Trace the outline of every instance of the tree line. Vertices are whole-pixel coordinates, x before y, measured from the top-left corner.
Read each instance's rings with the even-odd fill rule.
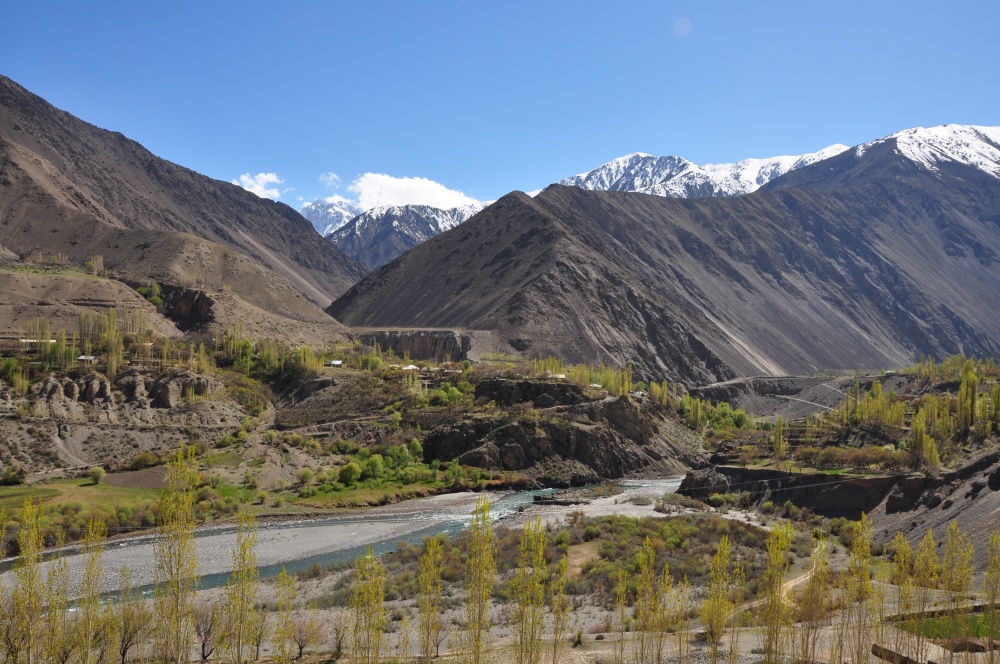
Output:
[[[121,571],[117,601],[101,601],[107,578],[103,562],[107,530],[100,521],[90,521],[82,546],[83,570],[74,593],[65,557],[44,561],[38,503],[26,501],[17,520],[18,555],[10,584],[0,588],[0,661],[19,663],[49,662],[98,664],[112,662],[256,661],[268,647],[272,661],[285,663],[326,647],[335,660],[345,656],[364,664],[440,657],[442,646],[465,661],[483,664],[494,656],[493,626],[505,619],[515,637],[511,647],[518,664],[558,663],[571,641],[582,641],[582,630],[571,639],[568,556],[549,562],[545,558],[551,535],[537,516],[525,524],[520,534],[508,611],[496,611],[497,555],[489,499],[480,497],[471,516],[460,631],[450,634],[445,624],[442,540],[427,537],[418,564],[415,620],[403,609],[393,648],[389,642],[385,567],[371,549],[356,559],[348,609],[321,618],[315,606],[298,607],[296,579],[284,570],[276,580],[275,600],[263,602],[256,556],[257,526],[253,511],[245,504],[237,515],[231,574],[221,601],[200,600],[194,534],[198,464],[192,448],[181,448],[167,462],[166,486],[158,502],[152,599],[139,596],[127,567]],[[660,662],[669,651],[682,663],[690,660],[693,631],[701,623],[712,663],[734,664],[741,642],[752,637],[766,664],[785,661],[867,662],[873,641],[925,661],[929,621],[944,621],[959,631],[976,589],[987,610],[982,614],[988,639],[1000,636],[1000,532],[990,535],[987,569],[977,590],[973,583],[973,549],[970,538],[953,522],[940,547],[930,531],[915,549],[898,533],[884,558],[873,559],[873,523],[863,516],[851,541],[846,571],[833,571],[827,541],[816,538],[806,572],[798,584],[786,582],[795,532],[790,524],[772,525],[756,579],[747,579],[744,564],[734,557],[728,535],[722,534],[711,560],[705,587],[694,588],[683,575],[678,579],[648,536],[637,554],[619,562],[614,577],[612,620],[614,664]],[[906,630],[889,630],[891,611],[905,616]],[[828,629],[829,652],[823,653],[819,633]]]

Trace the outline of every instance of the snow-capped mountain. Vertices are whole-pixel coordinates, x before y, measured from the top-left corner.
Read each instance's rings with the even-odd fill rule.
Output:
[[[325,237],[342,227],[363,211],[344,200],[331,200],[319,199],[313,202],[305,204],[299,212],[312,223],[317,232]]]
[[[369,267],[376,268],[392,260],[413,246],[459,225],[484,208],[488,203],[477,203],[449,209],[443,209],[422,205],[385,206],[371,209],[357,216],[327,237],[346,254]]]
[[[855,155],[860,157],[874,146],[894,141],[898,153],[931,170],[937,170],[939,164],[946,162],[956,162],[977,168],[1000,179],[1000,127],[949,124],[926,128],[918,127],[901,131],[880,139],[860,145],[855,148]]]
[[[592,190],[626,191],[681,198],[728,197],[748,193],[786,173],[847,151],[848,146],[836,144],[814,153],[797,156],[782,156],[760,159],[748,159],[735,163],[697,165],[681,157],[671,156],[658,157],[640,153],[630,154],[611,161],[591,171],[564,179],[558,183]]]

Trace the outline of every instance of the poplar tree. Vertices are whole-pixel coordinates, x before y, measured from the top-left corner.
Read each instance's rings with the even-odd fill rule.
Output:
[[[353,618],[352,629],[352,650],[356,661],[362,664],[379,664],[381,656],[383,635],[387,621],[387,616],[384,604],[384,568],[370,546],[365,555],[358,557],[355,563],[356,580],[351,593],[350,606]]]
[[[781,462],[786,458],[788,450],[787,443],[785,436],[785,422],[780,416],[775,421],[772,440],[773,453],[776,461]]]
[[[68,612],[69,600],[69,571],[65,558],[61,554],[56,560],[50,563],[46,579],[44,600],[45,612],[44,639],[40,645],[46,661],[64,664],[71,658],[75,649],[80,645],[74,615]],[[56,547],[61,550],[65,543],[61,532]]]
[[[800,624],[797,631],[799,660],[805,662],[819,661],[818,654],[820,627],[829,615],[831,608],[830,596],[831,584],[831,573],[827,554],[825,541],[820,538],[811,557],[810,575],[803,589],[798,606],[798,620]]]
[[[913,567],[913,580],[915,588],[915,607],[919,617],[918,622],[916,649],[916,660],[926,661],[926,642],[923,635],[926,621],[926,614],[931,604],[933,590],[937,584],[940,564],[936,550],[936,544],[933,534],[933,530],[929,529],[915,551]]]
[[[227,601],[225,609],[223,649],[236,664],[242,664],[246,661],[245,652],[250,646],[249,630],[253,623],[259,587],[259,572],[256,559],[256,546],[258,533],[255,515],[249,506],[244,505],[237,514],[236,546],[232,555],[233,569],[226,589]]]
[[[442,596],[442,553],[440,540],[436,537],[426,539],[426,550],[420,560],[418,579],[419,648],[421,656],[426,663],[436,656],[442,624],[440,612]]]
[[[673,626],[677,647],[677,664],[686,664],[690,651],[690,618],[692,611],[692,588],[686,577],[672,587],[669,599],[670,603],[670,622]]]
[[[873,618],[872,604],[873,590],[870,574],[871,556],[871,549],[873,538],[873,527],[871,521],[866,514],[862,514],[862,520],[858,523],[856,536],[851,546],[848,566],[846,628],[851,638],[848,643],[848,654],[851,661],[860,663],[868,660],[872,634]]]
[[[537,664],[541,653],[540,643],[544,620],[544,605],[545,551],[547,539],[540,517],[536,516],[534,520],[525,523],[519,545],[518,565],[514,581],[515,604],[514,615],[515,631],[517,635],[516,650],[516,664]]]
[[[777,664],[783,657],[783,637],[788,618],[788,613],[782,593],[783,578],[788,566],[787,553],[790,549],[794,534],[791,524],[782,524],[772,528],[767,541],[767,561],[762,580],[758,622],[762,630],[760,635],[765,664]]]
[[[897,532],[894,538],[892,546],[894,551],[892,572],[890,580],[896,590],[896,610],[898,614],[907,614],[913,611],[914,597],[912,570],[914,553],[911,546],[902,532]],[[897,652],[902,652],[905,640],[909,632],[899,629],[894,631],[896,636],[894,648]]]
[[[711,561],[708,588],[700,612],[710,650],[710,661],[714,664],[718,663],[719,645],[723,636],[728,618],[734,607],[730,599],[732,580],[730,565],[731,549],[728,535],[722,535],[717,550]]]
[[[973,575],[974,567],[973,560],[974,550],[969,536],[961,531],[956,521],[951,521],[947,532],[943,550],[940,582],[942,590],[949,594],[949,612],[950,632],[956,635],[960,610],[973,583]],[[949,650],[951,660],[954,659],[953,651]]]
[[[987,634],[987,643],[994,643],[1000,635],[1000,532],[995,530],[990,533],[988,548],[988,561],[986,570],[981,584],[980,591],[986,609],[984,613],[984,621]],[[989,649],[989,663],[994,664],[997,658],[994,649]]]
[[[283,567],[276,581],[276,605],[277,611],[276,622],[272,642],[272,661],[276,664],[287,664],[291,661],[293,654],[292,646],[294,629],[292,622],[292,611],[296,596],[295,581],[294,576],[288,573]]]
[[[39,525],[39,517],[40,505],[28,499],[23,504],[18,535],[19,556],[14,567],[15,582],[11,594],[11,635],[9,649],[13,661],[31,664],[40,660],[40,654],[34,650],[40,632],[45,586],[42,580],[39,567],[43,543]]]
[[[103,558],[107,528],[103,521],[90,520],[87,525],[87,533],[83,543],[82,551],[86,559],[84,573],[79,590],[80,598],[79,602],[81,627],[81,639],[84,652],[83,660],[85,664],[92,664],[92,646],[102,632],[107,630],[108,626],[104,624],[104,616],[101,611],[100,596],[104,583],[105,573],[103,565]]]
[[[634,612],[636,636],[633,641],[635,660],[643,664],[651,659],[655,646],[655,633],[660,612],[659,607],[659,596],[657,590],[656,563],[655,550],[652,545],[650,538],[646,537],[638,556],[639,566],[635,607]]]
[[[470,540],[466,574],[466,600],[465,604],[466,622],[465,648],[467,658],[471,664],[484,664],[489,642],[490,618],[490,597],[495,583],[496,569],[492,523],[490,515],[490,504],[487,496],[481,496],[478,500],[473,513],[470,525]]]
[[[568,576],[568,557],[564,554],[559,562],[555,575],[552,580],[550,589],[551,603],[551,610],[553,618],[553,641],[552,664],[558,664],[562,646],[562,642],[565,636],[568,618],[569,602],[566,592],[566,584]]]
[[[627,622],[627,609],[628,571],[622,567],[618,567],[616,575],[615,598],[614,611],[616,619],[615,626],[617,633],[613,657],[614,664],[625,664],[625,637]]]
[[[193,636],[193,604],[198,581],[195,571],[197,563],[194,534],[195,527],[194,494],[198,475],[194,447],[182,447],[167,462],[166,485],[159,500],[159,515],[160,525],[155,545],[155,613],[157,620],[157,650],[166,662],[188,662]]]

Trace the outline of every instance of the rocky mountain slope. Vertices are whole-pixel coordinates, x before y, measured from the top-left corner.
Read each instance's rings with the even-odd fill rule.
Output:
[[[369,268],[375,268],[391,261],[412,247],[428,239],[457,226],[485,207],[485,204],[473,204],[450,209],[443,209],[422,205],[383,206],[362,213],[329,235],[328,239],[347,255]]]
[[[327,310],[349,325],[440,327],[492,330],[508,343],[508,352],[537,356],[556,355],[573,361],[633,363],[642,375],[706,383],[742,374],[806,374],[825,369],[875,368],[908,364],[920,355],[995,355],[1000,349],[1000,310],[982,303],[999,301],[1000,289],[1000,179],[967,160],[937,159],[929,165],[900,149],[898,137],[863,146],[790,173],[760,191],[733,198],[680,199],[552,186],[533,199],[517,192],[507,196],[457,228],[416,247],[356,285]],[[971,154],[988,154],[994,145],[988,129]]]
[[[610,191],[626,191],[681,198],[725,197],[736,196],[754,191],[763,185],[787,173],[839,154],[848,149],[846,145],[835,144],[817,152],[796,156],[782,156],[759,159],[748,159],[735,163],[697,165],[681,157],[671,156],[658,157],[642,153],[635,153],[615,159],[593,170],[564,179],[559,184],[591,190]]]
[[[317,304],[326,305],[363,274],[362,268],[316,234],[308,222],[288,206],[263,199],[232,184],[217,181],[154,156],[137,143],[117,133],[100,129],[56,108],[6,78],[0,76],[0,243],[22,256],[36,252],[64,256],[78,264],[93,255],[103,255],[107,269],[135,277],[229,290],[256,306],[295,320],[320,320]]]
[[[347,201],[334,198],[330,200],[320,199],[304,205],[300,211],[301,215],[311,222],[316,231],[325,237],[344,226],[363,211]]]

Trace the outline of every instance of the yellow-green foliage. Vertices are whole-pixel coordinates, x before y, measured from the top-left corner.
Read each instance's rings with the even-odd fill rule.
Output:
[[[533,368],[536,374],[548,373],[565,374],[567,382],[586,388],[593,384],[597,384],[614,396],[626,396],[633,388],[633,370],[631,364],[622,370],[602,364],[596,366],[590,365],[563,365],[562,361],[556,358],[548,358],[541,360],[534,360]]]
[[[352,641],[352,650],[355,660],[363,664],[377,664],[381,663],[382,639],[388,617],[384,602],[385,598],[384,591],[385,575],[383,566],[370,547],[365,555],[357,558],[355,565],[356,580],[351,593],[351,611],[353,616]]]

